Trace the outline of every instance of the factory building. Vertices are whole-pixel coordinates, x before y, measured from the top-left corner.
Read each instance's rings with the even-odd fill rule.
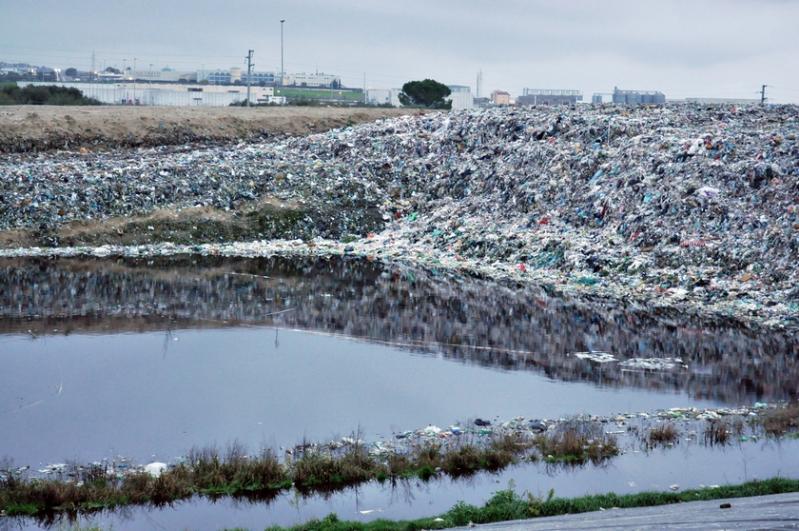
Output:
[[[594,93],[592,96],[592,104],[596,105],[600,105],[606,103],[612,103],[612,99],[613,95],[612,93]]]
[[[756,105],[761,103],[759,99],[729,98],[688,97],[684,99],[684,103],[699,104],[716,104],[739,105]],[[675,101],[674,99],[669,101]]]
[[[318,73],[285,73],[283,80],[283,86],[300,87],[325,88],[340,88],[342,85],[340,76],[330,74]]]
[[[661,105],[665,104],[666,98],[662,92],[656,91],[624,90],[614,87],[614,91],[612,97],[613,104],[632,105]]]
[[[579,90],[561,89],[536,89],[524,88],[522,95],[516,98],[517,105],[573,105],[583,100],[582,94]]]
[[[271,86],[276,84],[276,82],[279,76],[274,72],[253,72],[249,76],[251,85]],[[241,83],[245,85],[248,81],[248,74],[244,71],[241,76]]]
[[[448,99],[452,102],[452,110],[467,110],[473,108],[473,99],[470,87],[465,85],[447,85],[451,92],[451,93]]]
[[[157,70],[149,69],[151,70],[136,70],[128,71],[121,76],[123,79],[131,79],[154,82],[196,82],[197,75],[196,72],[181,72],[169,69]]]
[[[161,106],[187,106],[222,107],[247,100],[247,88],[243,86],[224,86],[165,83],[137,83],[126,81],[115,83],[93,83],[69,82],[57,83],[58,86],[79,89],[84,96],[96,99],[102,103],[110,104]],[[250,100],[252,104],[286,104],[285,98],[274,95],[274,87],[255,86],[250,89]],[[18,82],[18,86],[41,85],[44,83]]]
[[[510,93],[502,90],[494,90],[491,94],[491,102],[495,105],[511,105],[511,98]]]
[[[237,84],[242,82],[242,69],[238,67],[234,67],[227,70],[218,69],[216,70],[197,70],[195,77],[195,81],[201,83],[207,83],[213,85],[222,85]]]
[[[401,93],[401,89],[396,88],[388,89],[376,89],[367,89],[367,103],[371,105],[390,105],[396,107],[402,106],[399,98],[399,94]]]

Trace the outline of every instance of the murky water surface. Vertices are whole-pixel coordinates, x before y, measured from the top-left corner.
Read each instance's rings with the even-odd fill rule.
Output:
[[[367,440],[431,424],[443,426],[477,417],[507,419],[516,416],[553,418],[581,413],[606,414],[682,406],[707,407],[796,398],[799,375],[797,339],[787,334],[760,334],[719,323],[699,323],[686,316],[655,314],[636,308],[555,299],[547,287],[521,287],[361,261],[275,258],[250,260],[172,258],[151,260],[0,260],[0,455],[34,467],[73,459],[81,462],[124,456],[142,462],[153,459],[172,461],[193,446],[239,441],[251,448],[288,446],[303,439],[322,440],[359,430]],[[626,454],[604,469],[592,467],[556,473],[531,465],[463,481],[389,487],[371,486],[331,497],[294,500],[287,493],[269,505],[198,501],[157,510],[137,508],[95,518],[116,528],[183,527],[211,528],[297,522],[333,511],[349,518],[361,517],[360,508],[380,508],[372,517],[406,518],[442,512],[461,498],[478,504],[512,479],[518,488],[544,492],[553,486],[561,496],[606,491],[628,492],[680,483],[692,486],[776,475],[799,475],[799,461],[785,457],[797,444],[786,441],[786,447],[763,443],[719,451],[700,447],[673,450],[662,455]],[[619,363],[597,364],[573,355],[590,350],[611,352],[617,359],[681,357],[685,367],[662,371],[628,370]]]

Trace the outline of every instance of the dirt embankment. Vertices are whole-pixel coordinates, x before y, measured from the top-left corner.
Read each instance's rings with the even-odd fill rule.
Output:
[[[408,113],[408,109],[374,108],[291,107],[248,108],[236,107],[213,108],[104,106],[92,107],[56,106],[9,106],[0,108],[0,153],[100,147],[122,147],[166,145],[205,141],[225,141],[287,135],[301,135]]]

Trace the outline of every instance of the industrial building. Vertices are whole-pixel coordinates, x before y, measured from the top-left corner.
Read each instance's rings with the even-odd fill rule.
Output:
[[[279,77],[275,72],[254,72],[249,75],[245,72],[242,73],[241,78],[241,83],[245,85],[248,81],[248,76],[251,85],[259,85],[263,86],[270,85],[275,85]]]
[[[661,105],[665,104],[666,98],[662,92],[656,91],[624,90],[614,87],[612,98],[613,104],[632,105]]]
[[[341,88],[341,76],[321,73],[285,73],[282,85],[292,87],[327,88]],[[247,84],[248,74],[240,68],[236,67],[227,70],[198,70],[195,77],[192,81],[217,85]],[[263,86],[270,85],[280,85],[280,74],[272,71],[254,71],[250,76],[250,84]],[[141,77],[138,79],[147,79]]]
[[[491,100],[494,105],[511,105],[511,98],[510,93],[502,90],[494,90],[491,94]]]
[[[342,85],[340,76],[322,73],[295,73],[291,74],[287,73],[284,75],[282,85],[286,86],[297,87],[340,88]]]
[[[573,105],[583,100],[583,96],[580,90],[560,89],[536,89],[524,88],[521,96],[517,97],[516,102],[519,105]]]
[[[228,70],[198,70],[195,74],[194,82],[203,82],[214,85],[227,85],[240,83],[242,79],[242,69],[238,67],[235,67]]]
[[[122,78],[158,82],[197,82],[197,73],[192,71],[188,72],[181,72],[170,69],[154,70],[142,70],[128,71],[121,76]]]
[[[451,92],[449,99],[452,103],[452,110],[467,110],[473,108],[473,99],[470,87],[465,85],[447,85]]]
[[[754,105],[762,103],[759,99],[726,98],[717,98],[695,97],[688,97],[683,100],[685,103],[700,104],[717,104],[740,105]],[[680,100],[669,100],[677,102]]]
[[[143,82],[95,83],[54,83],[62,87],[79,89],[84,96],[93,98],[105,104],[120,104],[158,106],[194,106],[219,107],[244,102],[247,98],[247,86],[226,86]],[[250,91],[250,100],[252,104],[286,104],[286,98],[274,95],[274,87],[253,86]],[[19,82],[19,86],[53,84],[47,83]]]
[[[592,96],[592,104],[596,105],[600,105],[606,103],[612,103],[612,99],[613,95],[612,93],[594,93]]]
[[[390,105],[396,107],[402,106],[399,98],[399,94],[401,93],[401,89],[396,88],[388,89],[376,89],[367,89],[367,93],[366,100],[369,105]]]

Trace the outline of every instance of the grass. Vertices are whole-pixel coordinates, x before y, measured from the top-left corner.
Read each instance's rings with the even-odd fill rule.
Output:
[[[336,448],[305,444],[294,449],[290,459],[282,463],[270,450],[254,456],[246,454],[243,447],[235,443],[223,454],[213,448],[192,450],[185,461],[169,468],[157,478],[140,472],[127,474],[118,478],[100,466],[72,467],[60,479],[26,479],[15,473],[9,463],[0,464],[0,510],[11,516],[33,516],[46,519],[62,512],[70,515],[129,505],[161,505],[198,495],[213,497],[227,496],[269,501],[281,492],[293,488],[303,494],[319,492],[326,493],[372,481],[384,482],[418,478],[425,481],[441,475],[457,478],[472,475],[481,471],[498,471],[514,463],[540,460],[553,465],[578,466],[588,463],[601,464],[620,453],[615,436],[605,433],[601,423],[574,419],[559,423],[557,427],[537,436],[526,432],[493,434],[484,436],[468,435],[425,441],[375,456],[360,442]],[[759,420],[767,433],[778,436],[794,433],[799,421],[799,405],[768,411]],[[724,445],[744,430],[744,421],[707,421],[704,433],[705,444]],[[678,438],[679,432],[672,423],[666,422],[651,429],[646,437],[649,444],[669,444]],[[545,500],[544,506],[557,500]],[[669,493],[671,497],[685,494]]]
[[[355,102],[363,100],[363,93],[345,89],[315,88],[291,87],[276,88],[275,96],[284,96],[290,99],[316,100],[351,101]]]
[[[725,421],[717,420],[712,420],[707,423],[704,432],[704,437],[705,443],[711,446],[719,445],[723,446],[727,444],[731,436],[731,429]]]
[[[619,450],[615,436],[604,433],[603,427],[599,424],[587,421],[569,421],[562,424],[552,433],[540,435],[536,438],[535,442],[545,461],[552,463],[560,462],[565,463],[582,464],[589,461],[597,464],[619,454]]]
[[[764,430],[768,435],[777,436],[781,436],[789,432],[799,430],[799,403],[794,402],[783,408],[770,409],[759,418]]]
[[[159,505],[201,494],[213,497],[225,495],[263,499],[270,499],[290,484],[284,468],[272,453],[267,451],[256,457],[246,457],[241,446],[233,444],[223,457],[214,449],[193,450],[185,463],[180,464],[155,477],[142,473],[129,474],[120,479],[109,476],[103,467],[73,467],[65,473],[76,481],[42,479],[24,480],[7,471],[0,475],[0,509],[10,516],[38,516],[47,518],[57,513],[74,514],[128,505],[149,503]]]
[[[673,423],[662,423],[651,429],[648,435],[648,442],[650,446],[667,445],[673,445],[678,439],[679,435],[679,431]]]
[[[290,460],[281,463],[270,450],[251,457],[240,444],[232,444],[223,455],[215,448],[193,449],[185,461],[167,469],[157,478],[138,471],[118,478],[102,466],[80,467],[76,465],[65,472],[66,479],[24,479],[13,472],[9,464],[0,468],[0,510],[11,516],[33,516],[48,518],[60,513],[75,514],[130,505],[152,504],[157,506],[198,495],[214,498],[224,496],[269,500],[282,491],[294,487],[299,493],[329,492],[375,480],[380,482],[416,478],[427,480],[440,474],[456,478],[469,476],[481,471],[497,471],[519,461],[533,461],[544,457],[551,463],[582,464],[588,462],[600,462],[619,453],[615,440],[587,422],[568,422],[551,433],[535,436],[512,433],[493,435],[477,440],[464,436],[445,441],[435,440],[416,444],[401,452],[395,451],[379,457],[371,455],[360,442],[333,449],[306,444],[298,446]]]
[[[570,498],[556,498],[551,490],[546,499],[527,494],[520,495],[511,490],[498,491],[482,508],[460,502],[447,512],[437,517],[405,521],[378,520],[366,523],[339,520],[334,513],[321,520],[313,520],[305,524],[289,528],[269,527],[268,531],[375,531],[408,531],[426,529],[437,529],[531,518],[590,512],[612,508],[627,508],[656,506],[688,502],[776,494],[799,491],[799,480],[775,478],[762,481],[753,481],[741,484],[676,492],[646,492],[624,495],[611,493]]]

